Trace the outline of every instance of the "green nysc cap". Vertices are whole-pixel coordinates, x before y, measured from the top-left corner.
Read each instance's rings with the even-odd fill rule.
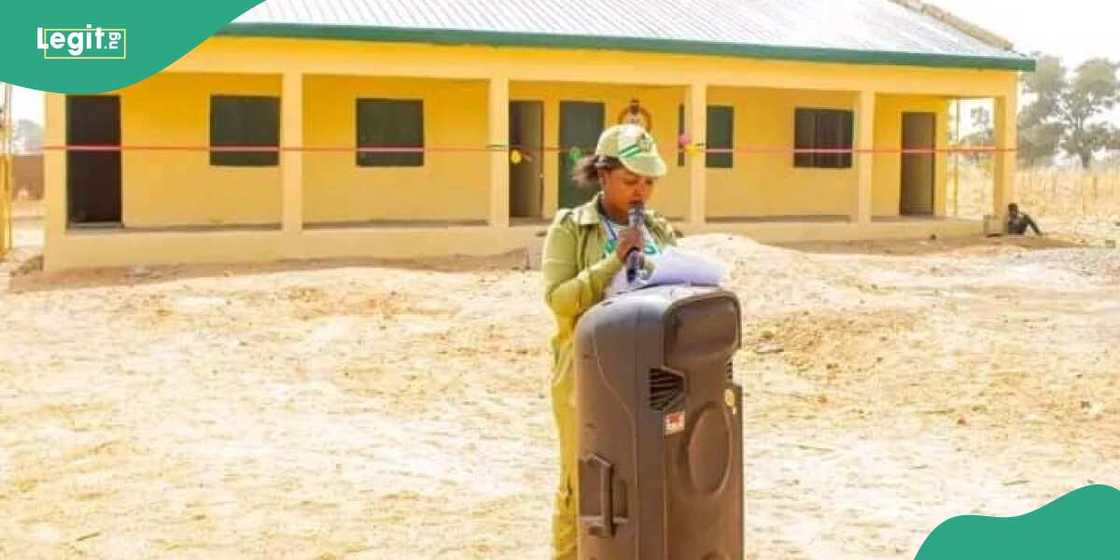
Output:
[[[667,172],[667,166],[659,154],[653,136],[642,127],[634,124],[619,124],[611,127],[603,131],[598,141],[595,153],[597,155],[617,158],[627,169],[636,174],[649,177],[663,177]]]

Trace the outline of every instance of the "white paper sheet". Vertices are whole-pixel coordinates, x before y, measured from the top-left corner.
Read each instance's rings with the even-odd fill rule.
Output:
[[[723,263],[694,253],[690,253],[671,247],[665,250],[655,262],[655,268],[652,274],[645,282],[645,287],[672,284],[683,284],[701,286],[718,286],[727,275],[728,267]]]
[[[607,297],[643,288],[664,285],[719,286],[728,273],[728,266],[718,261],[669,246],[659,255],[646,257],[654,266],[653,272],[647,278],[639,278],[632,286],[627,282],[625,269],[616,274],[606,291]]]

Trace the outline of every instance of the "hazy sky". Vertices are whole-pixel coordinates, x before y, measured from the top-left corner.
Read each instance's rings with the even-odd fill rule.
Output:
[[[1099,56],[1120,60],[1120,0],[1064,0],[1058,3],[1017,0],[932,0],[933,3],[1012,41],[1021,52],[1041,51],[1061,56],[1072,67],[1088,58]],[[13,116],[17,119],[25,118],[42,122],[42,96],[37,92],[15,88]]]
[[[1115,0],[1065,0],[1061,2],[1049,2],[1014,0],[926,0],[1011,41],[1020,52],[1038,51],[1061,56],[1070,68],[1091,57],[1120,58],[1120,33],[1117,27],[1120,20],[1120,3]]]

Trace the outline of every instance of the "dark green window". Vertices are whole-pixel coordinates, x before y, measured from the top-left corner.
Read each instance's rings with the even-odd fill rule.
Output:
[[[818,109],[797,109],[795,117],[795,147],[799,150],[822,149],[851,150],[853,138],[853,111]],[[794,160],[795,167],[825,168],[850,168],[852,164],[852,153],[848,151],[843,153],[795,153]]]
[[[733,119],[734,111],[732,106],[707,106],[707,130],[706,145],[707,149],[733,149]],[[710,153],[706,153],[706,167],[711,168],[733,168],[733,154],[730,152]]]
[[[210,114],[210,147],[221,147],[244,146],[277,148],[279,144],[279,98],[260,96],[235,96],[215,95],[211,97]],[[278,166],[279,155],[277,151],[210,151],[210,166]]]
[[[363,148],[424,148],[423,103],[419,100],[359,99],[357,103],[357,146]],[[420,167],[424,165],[424,152],[358,152],[356,162],[359,167]]]

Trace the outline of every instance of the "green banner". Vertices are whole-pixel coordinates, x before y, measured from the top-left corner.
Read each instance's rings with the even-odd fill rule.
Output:
[[[169,2],[129,0],[90,1],[86,0],[14,0],[5,4],[0,21],[0,81],[34,89],[63,93],[96,93],[122,88],[154,74],[170,65],[261,0],[211,0],[196,2]]]
[[[1094,485],[1076,490],[1029,514],[1010,518],[987,517],[974,515],[955,517],[939,525],[923,544],[917,555],[917,560],[1055,560],[1059,559],[1100,560],[1120,558],[1120,491],[1110,486]]]

